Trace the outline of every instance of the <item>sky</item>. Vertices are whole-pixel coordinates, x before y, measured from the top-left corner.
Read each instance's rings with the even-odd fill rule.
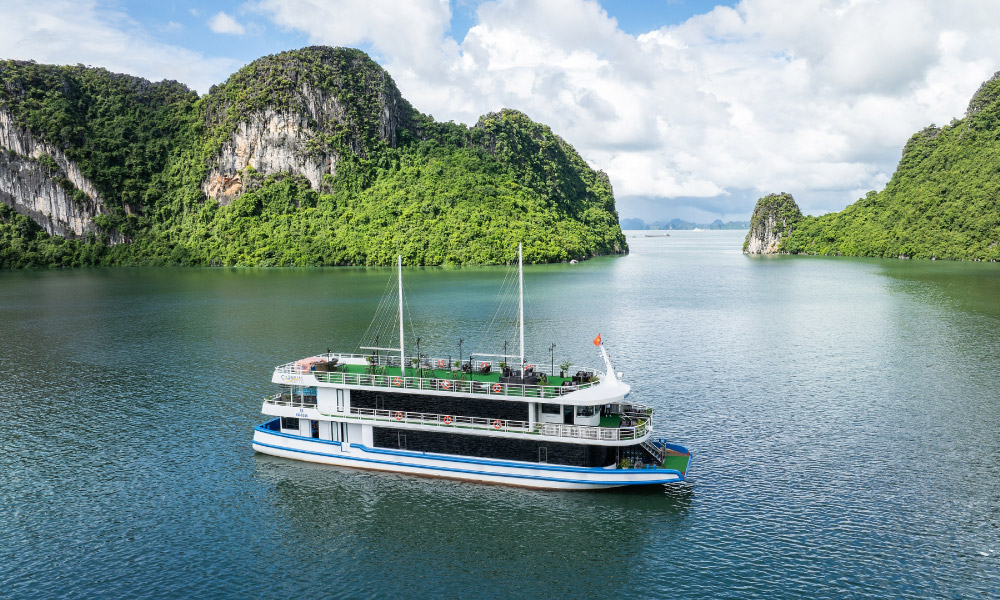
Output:
[[[836,211],[889,182],[908,136],[931,124],[943,125],[963,116],[973,92],[1000,69],[1000,11],[995,0],[745,0],[727,3],[679,0],[254,0],[246,1],[0,0],[0,59],[31,59],[41,63],[94,65],[155,80],[176,79],[202,93],[257,57],[314,44],[355,47],[367,52],[386,69],[415,108],[440,120],[474,124],[480,115],[506,107],[518,109],[563,137],[594,167],[609,173],[621,216],[658,220],[679,218],[701,222],[748,219],[757,198],[771,192],[791,192],[807,215]]]

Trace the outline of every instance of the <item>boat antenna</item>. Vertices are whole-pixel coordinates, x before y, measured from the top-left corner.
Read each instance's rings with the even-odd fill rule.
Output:
[[[518,249],[519,293],[519,320],[520,348],[520,367],[523,371],[525,365],[524,356],[524,306],[523,283],[523,265],[522,244],[519,243]]]
[[[405,356],[404,345],[403,296],[402,277],[401,262],[401,253],[398,257],[398,285],[399,307],[399,326],[400,348],[400,357],[401,377],[405,378]]]

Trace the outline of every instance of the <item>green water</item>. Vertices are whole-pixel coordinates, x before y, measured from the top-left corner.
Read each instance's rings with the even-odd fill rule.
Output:
[[[306,270],[148,269],[0,272],[0,593],[11,598],[232,598],[442,596],[760,598],[995,598],[1000,587],[1000,269],[997,265],[795,257],[746,257],[739,253],[742,232],[675,232],[668,238],[629,237],[632,255],[525,268],[528,355],[546,371],[553,342],[555,363],[601,364],[591,341],[600,331],[618,370],[626,372],[636,401],[656,407],[656,432],[694,451],[688,482],[680,486],[608,492],[539,492],[330,468],[255,455],[249,442],[274,365],[328,349],[352,350],[392,275],[388,270],[340,269]],[[484,337],[506,269],[406,269],[407,310],[423,353],[442,355],[491,350],[504,339]]]

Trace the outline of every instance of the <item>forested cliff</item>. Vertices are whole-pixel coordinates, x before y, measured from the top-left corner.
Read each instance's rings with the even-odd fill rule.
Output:
[[[574,149],[547,127],[512,109],[484,115],[474,127],[438,122],[414,109],[402,96],[389,75],[360,50],[312,47],[260,58],[202,96],[173,81],[153,82],[92,67],[39,65],[32,62],[0,61],[0,267],[169,264],[192,265],[387,265],[401,252],[406,264],[493,264],[511,261],[518,242],[523,242],[527,262],[547,262],[627,251],[608,176],[590,168]]]
[[[882,192],[871,192],[840,212],[816,217],[803,217],[790,195],[768,196],[759,200],[744,248],[746,253],[777,253],[1000,261],[1000,77],[999,73],[982,85],[972,98],[964,117],[942,127],[930,126],[915,134],[906,142],[896,171]],[[768,229],[765,224],[780,222],[782,226]]]

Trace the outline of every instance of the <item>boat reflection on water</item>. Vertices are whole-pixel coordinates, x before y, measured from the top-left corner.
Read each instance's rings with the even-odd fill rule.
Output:
[[[342,589],[369,589],[378,596],[413,593],[406,583],[407,577],[440,583],[444,596],[474,589],[489,590],[491,594],[551,595],[559,591],[551,586],[565,580],[565,569],[573,569],[578,588],[610,593],[621,588],[620,578],[638,567],[661,532],[683,528],[693,496],[690,485],[576,492],[572,494],[502,486],[472,485],[457,481],[364,471],[286,459],[255,453],[254,476],[267,488],[262,494],[272,497],[273,519],[269,526],[281,531],[281,538],[300,559],[320,569],[333,555],[365,566],[352,571],[337,567],[340,576],[354,579]],[[403,572],[405,578],[381,581],[372,589],[372,573]]]

